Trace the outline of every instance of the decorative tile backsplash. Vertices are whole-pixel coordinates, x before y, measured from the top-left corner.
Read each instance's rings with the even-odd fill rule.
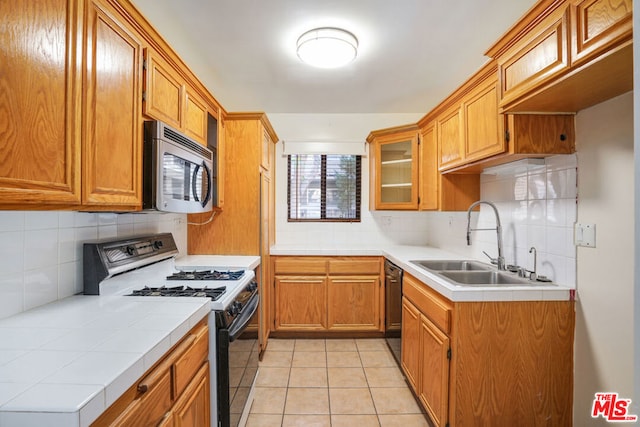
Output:
[[[181,254],[186,254],[186,215],[153,213],[137,214],[89,213],[62,211],[0,211],[0,271],[4,272],[0,280],[0,318],[4,318],[43,304],[82,292],[82,242],[100,239],[116,239],[130,236],[166,232],[172,232]]]
[[[560,155],[541,160],[523,160],[489,169],[481,175],[481,199],[493,202],[498,209],[502,225],[504,254],[507,262],[533,270],[533,255],[529,249],[535,246],[537,253],[537,272],[559,283],[573,287],[576,283],[576,251],[573,241],[573,228],[577,215],[577,163],[575,155]],[[493,257],[497,257],[497,240],[495,231],[472,231],[472,246],[466,246],[466,231],[467,217],[466,212],[441,212],[430,216],[429,244],[486,261],[485,251]],[[471,215],[471,228],[495,228],[495,216],[490,206],[482,205],[479,213],[475,212]]]

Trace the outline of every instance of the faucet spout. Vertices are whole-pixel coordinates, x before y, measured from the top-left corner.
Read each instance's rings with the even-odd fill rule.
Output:
[[[496,260],[496,263],[499,270],[506,270],[506,264],[503,252],[502,232],[501,223],[497,207],[490,201],[479,200],[470,205],[467,211],[467,245],[471,245],[471,231],[480,231],[495,230],[497,236],[498,256]],[[471,211],[480,204],[485,204],[489,206],[493,209],[495,216],[496,224],[496,228],[479,228],[475,229],[471,228]]]

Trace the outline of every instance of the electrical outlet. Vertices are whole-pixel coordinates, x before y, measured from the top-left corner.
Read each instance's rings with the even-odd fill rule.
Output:
[[[382,216],[382,225],[385,227],[390,227],[392,224],[392,217],[390,216]]]
[[[596,224],[591,224],[575,223],[574,230],[574,243],[576,246],[591,247],[596,247]]]

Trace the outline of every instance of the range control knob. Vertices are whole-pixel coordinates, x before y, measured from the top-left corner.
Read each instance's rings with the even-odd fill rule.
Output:
[[[243,305],[239,301],[235,301],[233,304],[233,306],[236,310],[236,313],[240,313],[242,311]]]
[[[133,256],[135,253],[135,247],[130,245],[126,247],[125,250],[128,255]]]
[[[249,291],[253,291],[257,289],[258,287],[258,285],[256,281],[252,281],[248,284],[247,288]]]
[[[238,310],[237,307],[234,302],[234,304],[231,304],[227,310],[227,314],[232,317],[238,314]]]
[[[163,242],[160,240],[155,240],[153,244],[154,248],[158,250],[162,248],[163,246]]]

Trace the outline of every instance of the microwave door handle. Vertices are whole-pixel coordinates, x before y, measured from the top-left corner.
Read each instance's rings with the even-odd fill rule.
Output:
[[[192,186],[191,184],[193,196],[195,200],[201,203],[203,207],[207,204],[211,196],[211,174],[210,170],[203,161],[202,165],[197,165],[192,176]],[[202,167],[205,174],[206,174],[207,190],[204,200],[200,202],[196,191],[197,178],[200,167]]]
[[[212,195],[212,174],[210,169],[203,161],[202,166],[204,171],[206,175],[207,188],[207,192],[202,203],[203,208],[208,202]]]
[[[193,197],[195,201],[200,202],[196,189],[197,182],[198,172],[201,166],[200,165],[196,165],[193,172],[191,179],[191,189]]]

